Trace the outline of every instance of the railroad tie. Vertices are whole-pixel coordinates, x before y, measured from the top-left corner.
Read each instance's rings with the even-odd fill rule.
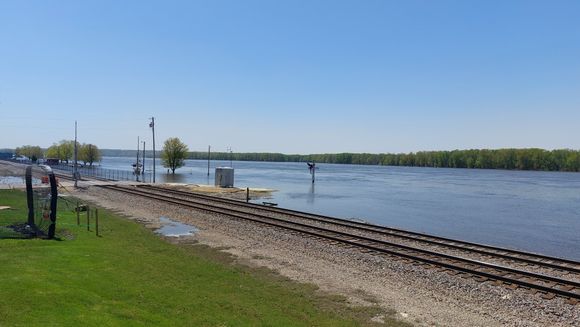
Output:
[[[580,302],[580,300],[572,298],[568,298],[567,303],[573,305],[579,304]]]
[[[556,295],[553,293],[546,293],[541,296],[544,299],[550,300],[554,298],[555,298]]]

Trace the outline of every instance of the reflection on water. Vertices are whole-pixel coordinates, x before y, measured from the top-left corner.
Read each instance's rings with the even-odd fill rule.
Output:
[[[317,164],[316,184],[312,185],[308,168],[302,163],[236,162],[235,178],[237,187],[272,188],[280,191],[272,193],[272,201],[281,207],[346,218],[359,218],[374,223],[476,242],[521,249],[580,260],[580,173],[571,173],[466,169],[453,169]],[[185,160],[186,166],[177,170],[175,175],[167,174],[164,169],[158,170],[157,181],[203,184],[213,184],[214,173],[207,177],[207,161]],[[103,158],[102,166],[106,168],[117,168],[130,167],[131,158]],[[229,165],[229,162],[212,161],[212,167]],[[152,167],[151,162],[146,162],[147,167]],[[159,160],[156,167],[163,167]]]
[[[181,174],[174,174],[168,173],[170,174],[164,174],[160,176],[163,177],[159,180],[160,182],[171,183],[184,183],[188,182],[189,179],[187,175]]]
[[[0,184],[24,184],[25,182],[24,177],[8,176],[0,176]]]
[[[315,200],[315,183],[311,183],[310,189],[308,194],[307,201],[308,204],[314,204]]]

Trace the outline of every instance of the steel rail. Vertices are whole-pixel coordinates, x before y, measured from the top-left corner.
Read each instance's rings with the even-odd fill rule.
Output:
[[[116,186],[103,186],[103,188],[115,190],[165,202],[229,216],[241,219],[248,220],[319,237],[379,252],[401,257],[479,276],[510,283],[574,299],[580,299],[580,293],[573,292],[553,287],[560,285],[565,287],[570,286],[580,290],[580,283],[555,277],[529,272],[469,259],[438,253],[431,251],[398,244],[323,228],[252,213],[245,212],[233,209],[214,208],[210,205],[193,204],[187,200],[174,198],[164,195],[157,195]],[[444,258],[453,262],[451,263],[442,262],[434,259],[382,248],[375,245],[365,244],[359,241],[368,242],[417,253],[436,258]],[[519,275],[520,278],[525,277],[533,278],[542,282],[554,283],[552,287],[538,284],[516,278],[505,277],[510,274]],[[488,269],[497,270],[497,274],[457,265],[459,262],[469,266],[481,267]],[[302,227],[301,228],[285,225],[286,224]],[[247,217],[242,215],[247,215],[260,218]]]
[[[489,246],[480,244],[428,235],[381,226],[346,220],[338,218],[312,214],[287,209],[267,207],[255,204],[251,204],[236,200],[219,198],[211,196],[197,194],[148,185],[140,185],[137,187],[144,187],[150,189],[173,193],[185,196],[196,197],[207,200],[235,205],[288,215],[320,222],[335,224],[343,227],[347,227],[361,230],[409,240],[419,242],[461,250],[514,261],[518,261],[559,270],[580,274],[580,262],[546,256],[532,253]],[[563,266],[553,261],[561,262],[565,264],[573,264],[579,267]],[[518,256],[510,255],[510,253],[527,256],[528,258]],[[549,260],[553,262],[538,261],[540,260]],[[494,251],[508,252],[506,253],[499,253]],[[399,233],[414,235],[413,236],[405,235]],[[484,250],[492,248],[492,251]],[[539,258],[537,260],[529,258]],[[450,242],[455,244],[445,243]]]

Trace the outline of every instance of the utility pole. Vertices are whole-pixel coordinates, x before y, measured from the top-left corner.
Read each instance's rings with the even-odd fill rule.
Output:
[[[136,161],[134,171],[134,173],[136,177],[136,181],[139,182],[139,175],[140,171],[139,164],[139,156],[140,140],[138,135],[137,149],[136,156]]]
[[[210,174],[210,159],[211,147],[212,146],[208,145],[208,166],[207,175],[209,178]]]
[[[143,182],[147,182],[145,180],[145,143],[147,142],[143,141],[143,149],[142,160],[143,158],[142,170]]]
[[[73,172],[74,176],[74,187],[77,188],[78,186],[78,180],[77,161],[78,156],[77,137],[77,122],[75,119],[75,130],[74,157],[74,167]]]
[[[153,139],[153,183],[155,183],[155,177],[156,171],[155,167],[156,163],[155,162],[156,158],[155,149],[155,124],[154,117],[150,117],[151,121],[149,125],[152,129]]]

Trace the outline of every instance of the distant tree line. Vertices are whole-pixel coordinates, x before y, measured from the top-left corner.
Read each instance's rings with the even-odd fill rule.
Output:
[[[424,151],[412,153],[384,154],[358,153],[314,154],[305,155],[274,153],[243,153],[211,152],[211,160],[229,160],[244,161],[285,162],[307,162],[366,165],[410,166],[421,167],[466,168],[521,170],[567,171],[576,172],[580,171],[580,151],[567,149],[553,150],[546,150],[534,148],[526,149],[499,149],[491,150],[485,149],[442,151]],[[103,156],[135,156],[135,150],[103,150]],[[187,159],[207,160],[209,154],[204,151],[188,152]],[[147,151],[147,157],[152,157],[152,151]]]
[[[358,153],[321,154],[299,155],[289,155],[278,153],[229,153],[223,152],[211,153],[211,158],[217,160],[229,160],[231,155],[232,160],[247,161],[305,162],[368,165],[407,166],[420,167],[466,168],[521,170],[567,171],[576,172],[580,171],[580,151],[565,149],[551,151],[535,148],[528,149],[466,150],[440,151],[423,151],[414,153],[384,154]],[[207,160],[207,152],[191,152],[189,158]]]

